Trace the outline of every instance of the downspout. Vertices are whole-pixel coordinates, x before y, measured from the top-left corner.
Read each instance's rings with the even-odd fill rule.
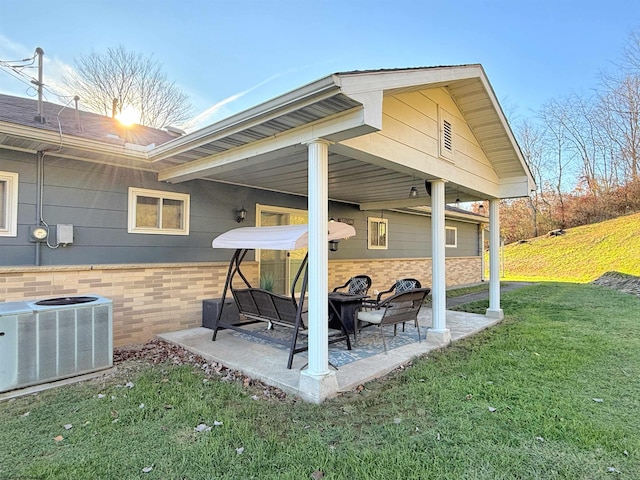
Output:
[[[36,218],[35,225],[41,225],[42,211],[43,180],[44,153],[41,151],[37,151],[37,169],[36,192]],[[40,266],[41,260],[41,242],[35,242],[35,253],[34,266]]]

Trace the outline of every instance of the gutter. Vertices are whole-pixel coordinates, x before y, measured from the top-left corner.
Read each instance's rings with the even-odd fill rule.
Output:
[[[228,135],[234,131],[238,131],[273,118],[281,114],[284,110],[302,107],[340,93],[340,88],[336,83],[334,75],[330,75],[282,95],[194,132],[167,142],[151,150],[149,157],[154,163],[172,156],[197,147]]]
[[[112,155],[138,160],[149,161],[149,152],[153,147],[148,146],[146,147],[123,142],[119,145],[114,145],[107,142],[85,139],[67,134],[60,134],[59,132],[46,130],[39,128],[4,122],[0,121],[0,131],[5,135],[21,137],[31,142],[35,141],[60,150],[64,148],[77,149],[87,152]],[[0,145],[0,148],[4,148],[11,149],[11,146]],[[34,151],[46,151],[46,149],[40,147]],[[48,153],[55,154],[55,150]],[[23,148],[22,151],[29,151]]]

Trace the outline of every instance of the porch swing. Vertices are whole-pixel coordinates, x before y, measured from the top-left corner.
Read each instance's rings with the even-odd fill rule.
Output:
[[[230,261],[221,300],[221,305],[214,323],[212,341],[216,341],[218,329],[222,328],[236,331],[268,341],[290,347],[287,368],[291,369],[294,354],[308,350],[307,342],[299,342],[298,338],[306,329],[305,297],[308,283],[308,251],[305,256],[292,283],[290,295],[282,295],[260,288],[253,287],[241,270],[241,265],[248,251],[258,249],[281,250],[294,250],[308,246],[308,224],[261,227],[245,227],[231,230],[220,235],[212,241],[212,248],[227,248],[236,249]],[[355,230],[352,226],[339,222],[329,222],[328,227],[328,241],[335,242],[355,235]],[[268,330],[280,325],[291,329],[291,336],[288,340],[271,336],[246,326],[266,321]],[[227,294],[230,289],[239,313],[238,321],[222,323],[222,314]],[[329,336],[329,344],[346,340],[347,348],[351,350],[349,335],[343,325],[340,333]],[[244,284],[244,288],[234,287],[234,279],[237,275]],[[295,287],[302,276],[301,292],[296,300]]]

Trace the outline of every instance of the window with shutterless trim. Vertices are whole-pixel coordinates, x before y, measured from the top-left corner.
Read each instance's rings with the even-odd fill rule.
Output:
[[[18,173],[0,171],[0,236],[14,237],[17,236],[17,222],[18,200]]]
[[[190,194],[144,189],[130,186],[128,200],[128,232],[140,234],[189,235]]]
[[[388,249],[388,220],[382,218],[368,217],[368,249]]]
[[[445,235],[445,246],[448,247],[453,247],[451,248],[457,247],[457,227],[450,227],[448,226],[444,228],[446,228]]]

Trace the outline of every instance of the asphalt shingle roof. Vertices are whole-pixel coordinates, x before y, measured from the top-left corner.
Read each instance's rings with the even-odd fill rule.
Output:
[[[160,145],[173,139],[177,136],[166,131],[140,125],[124,126],[118,121],[109,117],[81,110],[76,111],[72,102],[69,106],[65,106],[50,102],[43,102],[43,111],[46,123],[36,122],[37,110],[37,100],[0,94],[0,121],[12,123],[34,128],[38,128],[111,144],[120,144],[129,143],[143,146],[147,146],[151,144]]]

